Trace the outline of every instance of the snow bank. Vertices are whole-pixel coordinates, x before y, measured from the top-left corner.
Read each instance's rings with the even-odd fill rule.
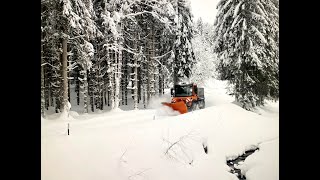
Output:
[[[279,179],[279,140],[278,138],[276,139],[268,142],[262,143],[259,147],[259,151],[258,151],[247,157],[243,164],[238,166],[241,170],[248,180],[275,180]]]
[[[250,155],[242,167],[248,179],[261,179],[269,176],[268,180],[277,179],[278,175],[277,157],[278,149],[270,146],[263,142],[279,137],[278,119],[270,116],[265,113],[259,114],[247,111],[232,103],[233,98],[225,93],[224,82],[216,81],[208,81],[205,87],[206,104],[210,104],[206,108],[185,114],[174,116],[165,113],[166,107],[159,107],[159,103],[163,98],[153,99],[150,104],[151,109],[131,111],[125,111],[119,110],[96,114],[87,114],[78,116],[71,111],[70,115],[75,119],[71,121],[52,119],[54,114],[48,119],[42,119],[41,136],[41,179],[46,180],[56,179],[63,180],[78,179],[76,180],[107,179],[119,180],[128,179],[177,180],[175,179],[192,180],[196,179],[209,180],[216,179],[223,180],[236,179],[236,176],[230,173],[225,161],[229,158],[240,155],[249,148],[261,144],[259,153]],[[66,134],[68,122],[70,126],[70,135]],[[202,146],[206,145],[208,150],[207,155]],[[265,168],[255,166],[257,162]],[[267,106],[270,111],[274,111],[271,106]],[[271,173],[265,177],[265,172]],[[165,97],[170,99],[170,94]],[[266,155],[268,159],[263,158]],[[249,159],[252,156],[253,160]]]

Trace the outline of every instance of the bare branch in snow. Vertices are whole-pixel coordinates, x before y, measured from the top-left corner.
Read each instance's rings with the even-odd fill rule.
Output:
[[[141,176],[145,176],[144,173],[152,168],[147,168],[149,169],[145,169],[141,171],[139,171],[134,174],[129,176],[128,179],[134,178],[134,177],[138,176],[143,177]]]
[[[127,147],[123,153],[120,158],[120,162],[128,163],[127,162],[127,161],[123,159],[123,158],[127,151]]]
[[[188,154],[186,151],[187,149],[185,145],[185,141],[188,139],[194,140],[190,138],[195,134],[192,134],[192,132],[189,132],[189,133],[185,135],[180,137],[177,141],[173,142],[171,142],[168,140],[163,138],[163,141],[167,142],[169,146],[166,150],[165,153],[165,155],[180,162],[182,162],[178,159],[184,158],[182,159],[186,158],[187,159],[187,163],[191,165],[193,161],[192,154]]]

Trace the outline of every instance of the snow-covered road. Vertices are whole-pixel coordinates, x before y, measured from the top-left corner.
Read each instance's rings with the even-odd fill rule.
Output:
[[[247,178],[253,180],[271,180],[279,178],[278,153],[279,142],[278,103],[268,103],[265,107],[257,109],[256,112],[249,112],[236,105],[233,98],[226,94],[225,82],[211,80],[205,85],[206,108],[182,115],[174,116],[170,109],[154,105],[154,109],[131,111],[115,110],[117,111],[82,115],[72,112],[69,119],[61,119],[54,115],[49,116],[47,120],[42,118],[41,161],[42,180],[67,180],[74,179],[78,180],[107,179],[144,179],[161,180],[178,179],[189,180],[199,179],[208,180],[217,179],[221,180],[237,179],[235,175],[231,174],[226,162],[229,159],[237,157],[255,146],[259,146],[259,151],[248,157],[241,167]],[[203,143],[208,145],[208,155],[203,151]],[[67,135],[67,123],[70,123],[70,136]]]

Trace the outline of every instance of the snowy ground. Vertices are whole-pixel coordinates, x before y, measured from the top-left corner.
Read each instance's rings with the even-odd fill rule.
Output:
[[[255,112],[246,111],[234,103],[234,98],[227,95],[225,88],[225,82],[210,80],[205,87],[206,108],[182,115],[177,115],[166,107],[161,107],[159,102],[171,96],[167,95],[161,99],[154,100],[150,109],[133,111],[126,109],[126,111],[119,109],[113,112],[105,111],[97,113],[81,114],[71,111],[69,119],[62,119],[56,114],[48,115],[47,119],[42,119],[41,158],[41,179],[46,180],[101,180],[105,179],[120,180],[136,180],[140,179],[161,180],[192,180],[196,179],[209,180],[215,179],[222,180],[237,179],[235,175],[230,173],[226,161],[244,153],[248,149],[258,146],[260,150],[250,156],[239,167],[249,180],[274,180],[279,179],[279,112],[278,103],[269,102],[264,108],[257,108]],[[68,122],[70,126],[70,136],[66,135]],[[204,151],[203,146],[208,146],[208,155]]]

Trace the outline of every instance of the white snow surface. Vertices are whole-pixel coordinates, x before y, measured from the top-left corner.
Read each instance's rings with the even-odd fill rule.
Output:
[[[278,153],[279,139],[279,132],[278,103],[268,102],[264,107],[256,108],[255,112],[246,111],[234,103],[234,98],[226,94],[226,81],[208,80],[205,86],[206,108],[180,115],[166,107],[161,106],[159,102],[171,100],[166,89],[166,96],[153,99],[149,108],[144,110],[127,110],[119,108],[113,111],[79,114],[71,109],[69,117],[61,116],[57,114],[47,115],[46,119],[41,118],[41,180],[100,180],[104,179],[121,180],[136,180],[140,179],[161,180],[192,180],[196,179],[207,180],[226,180],[237,179],[235,175],[230,173],[225,161],[242,154],[253,147],[258,146],[260,150],[250,155],[240,167],[245,174],[248,180],[272,180],[279,179]],[[203,151],[203,144],[208,147],[208,155]],[[70,127],[70,135],[67,134],[68,123]]]
[[[238,166],[238,167],[246,177],[246,179],[250,180],[253,179],[265,180],[274,179],[279,179],[279,140],[278,138],[261,144],[258,151],[257,151],[253,154],[245,159],[244,163]]]

